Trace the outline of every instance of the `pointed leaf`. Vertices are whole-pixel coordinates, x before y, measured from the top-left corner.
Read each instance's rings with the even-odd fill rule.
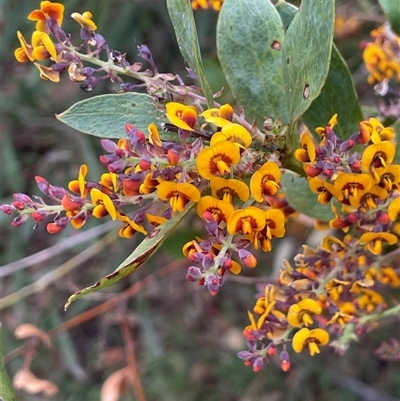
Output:
[[[288,119],[286,110],[285,91],[282,68],[282,45],[284,38],[284,32],[281,20],[277,11],[269,0],[225,0],[219,15],[217,27],[217,49],[220,62],[230,87],[239,104],[243,107],[248,118],[256,118],[259,125],[263,123],[265,116],[275,119],[280,116],[285,123]]]
[[[297,211],[313,218],[326,222],[334,218],[334,215],[329,204],[325,206],[317,202],[317,194],[311,191],[309,187],[308,182],[305,178],[298,176],[297,174],[287,171],[283,175],[281,181],[286,198],[290,205]]]
[[[175,32],[179,48],[185,60],[195,73],[205,96],[209,107],[213,107],[213,93],[206,77],[200,51],[196,26],[190,2],[187,0],[167,0],[167,7]]]
[[[158,125],[165,113],[159,110],[153,102],[151,97],[145,94],[135,93],[124,93],[122,94],[112,94],[96,96],[79,102],[75,104],[67,110],[56,116],[60,121],[83,133],[105,138],[126,138],[124,127],[126,123],[130,123],[147,135],[148,132],[147,127],[152,122]]]
[[[384,12],[386,17],[389,21],[394,32],[398,35],[400,35],[400,6],[398,0],[379,0],[379,2]]]
[[[119,265],[115,271],[102,278],[93,285],[85,288],[71,295],[63,308],[66,310],[72,302],[90,293],[96,292],[100,290],[108,287],[134,272],[138,267],[146,262],[158,249],[162,244],[165,239],[171,232],[182,220],[193,207],[196,203],[190,202],[183,211],[163,224],[155,228],[138,246],[127,259],[126,259]]]
[[[327,77],[330,61],[334,28],[334,0],[303,0],[299,11],[295,16],[287,30],[283,47],[283,68],[289,121],[282,120],[291,124],[305,112],[319,95]]]
[[[342,139],[348,139],[350,135],[359,130],[359,122],[363,120],[363,115],[358,100],[353,81],[350,73],[345,62],[335,46],[333,46],[331,59],[328,76],[327,80],[321,94],[312,104],[302,117],[303,120],[312,133],[315,128],[321,126],[325,126],[334,114],[338,112],[338,124],[334,129],[336,134]]]

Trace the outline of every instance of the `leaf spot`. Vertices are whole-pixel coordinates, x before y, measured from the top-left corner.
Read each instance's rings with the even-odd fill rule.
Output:
[[[275,41],[272,42],[271,47],[272,49],[276,50],[280,50],[281,48],[281,44],[280,42],[275,40]]]
[[[304,85],[303,94],[303,98],[306,99],[309,97],[310,91],[310,87],[308,83],[306,83],[305,87]]]
[[[291,59],[287,58],[286,62],[289,66],[290,62],[290,60]]]

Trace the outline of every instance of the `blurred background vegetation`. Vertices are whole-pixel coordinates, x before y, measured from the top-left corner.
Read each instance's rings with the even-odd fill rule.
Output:
[[[60,401],[97,400],[106,377],[127,365],[126,357],[134,346],[138,370],[147,400],[222,401],[341,400],[346,401],[371,400],[393,400],[400,396],[399,369],[395,362],[380,361],[373,353],[383,339],[400,334],[395,321],[365,336],[342,357],[325,348],[319,357],[293,356],[292,367],[288,373],[283,373],[275,362],[258,374],[243,365],[235,354],[246,347],[241,331],[247,324],[247,309],[252,308],[257,282],[272,280],[283,258],[290,258],[300,250],[301,244],[318,241],[317,233],[293,220],[288,227],[289,234],[276,245],[273,253],[260,257],[258,267],[242,276],[228,280],[217,297],[211,297],[206,290],[185,280],[187,264],[181,257],[182,244],[202,232],[195,219],[176,230],[157,254],[134,274],[104,293],[78,300],[65,314],[62,307],[70,294],[94,282],[112,270],[132,252],[138,240],[110,239],[110,225],[99,233],[99,222],[90,222],[83,230],[93,229],[96,237],[87,237],[69,227],[59,236],[48,235],[43,224],[34,229],[31,221],[18,229],[11,226],[9,217],[1,214],[0,250],[3,269],[2,297],[8,297],[2,313],[4,351],[11,378],[20,369],[26,356],[34,356],[34,342],[14,338],[14,330],[21,324],[30,323],[51,334],[53,348],[39,346],[31,367],[36,376],[58,384],[59,393],[52,398]],[[39,7],[39,0],[3,0],[0,11],[1,45],[1,203],[10,203],[14,192],[39,195],[34,179],[36,175],[44,176],[51,184],[64,186],[77,176],[79,167],[83,162],[89,165],[89,178],[97,179],[104,170],[97,158],[101,152],[98,139],[75,132],[57,121],[54,116],[78,101],[91,96],[118,90],[109,83],[103,83],[90,95],[65,78],[58,84],[40,80],[37,70],[31,64],[18,64],[12,54],[18,45],[16,34],[17,29],[29,37],[34,24],[26,19],[30,11]],[[144,43],[150,48],[159,70],[178,73],[186,79],[186,72],[163,0],[144,1],[128,0],[64,0],[66,9],[63,29],[73,34],[73,43],[79,43],[79,26],[68,16],[73,12],[91,11],[99,32],[106,38],[111,48],[128,53],[127,59],[139,61],[136,47]],[[369,31],[385,21],[377,2],[372,0],[355,0],[339,4],[336,41],[354,76],[361,103],[373,106],[378,102],[366,81],[367,74],[363,66],[359,43],[369,38]],[[227,87],[218,63],[215,47],[215,28],[217,13],[210,11],[198,11],[196,17],[206,71],[214,91]],[[130,296],[111,307],[84,313],[112,299],[123,290],[130,291]],[[46,260],[29,259],[32,263],[8,264],[52,247]],[[43,401],[43,396],[19,391],[17,399],[24,401]],[[129,388],[120,400],[136,400],[134,392]],[[71,248],[60,252],[60,243],[64,238]],[[229,92],[222,101],[230,101]]]

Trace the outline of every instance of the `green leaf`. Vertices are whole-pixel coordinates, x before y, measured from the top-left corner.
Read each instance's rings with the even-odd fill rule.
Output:
[[[297,211],[313,218],[327,222],[335,217],[331,209],[330,204],[324,205],[318,203],[316,193],[312,192],[306,179],[297,175],[287,171],[282,177],[281,182],[287,200],[292,207]]]
[[[398,0],[379,0],[379,2],[384,12],[386,17],[390,23],[392,28],[394,32],[400,35],[400,6]]]
[[[163,224],[154,229],[138,246],[127,259],[126,259],[117,267],[115,271],[102,278],[93,285],[85,288],[71,295],[64,306],[65,310],[69,307],[72,302],[86,295],[108,287],[134,272],[140,266],[146,262],[158,249],[162,244],[165,239],[182,220],[193,207],[196,203],[190,202],[183,211]]]
[[[326,82],[321,93],[302,117],[302,118],[312,133],[317,126],[325,126],[334,114],[338,112],[339,125],[335,128],[335,132],[341,139],[347,139],[351,134],[359,129],[359,122],[363,119],[363,115],[359,105],[357,96],[352,78],[345,62],[341,56],[335,45],[333,45],[329,70]],[[275,6],[280,16],[286,30],[299,9],[294,6],[281,0]]]
[[[329,68],[334,30],[335,4],[334,0],[303,0],[299,11],[293,19],[287,30],[283,47],[283,67],[288,113],[288,120],[283,119],[283,123],[288,122],[292,125],[310,106],[313,100],[318,97],[327,77]]]
[[[308,110],[303,114],[302,119],[312,133],[316,127],[320,126],[324,127],[329,121],[334,114],[338,113],[338,124],[334,129],[335,133],[342,139],[347,139],[355,132],[359,131],[359,122],[363,120],[363,114],[359,104],[353,81],[350,73],[345,62],[336,47],[333,46],[328,76],[327,80],[320,96],[313,102]]]
[[[167,0],[167,7],[175,32],[177,40],[181,53],[188,64],[193,70],[196,75],[207,101],[208,107],[212,107],[214,102],[213,99],[213,93],[206,77],[202,61],[195,22],[190,2],[187,0]]]
[[[275,7],[279,14],[281,18],[285,31],[287,30],[294,17],[298,11],[298,8],[291,4],[283,0],[279,0],[277,4],[275,4]]]
[[[284,40],[284,32],[281,20],[278,13],[269,0],[225,0],[219,15],[217,27],[217,50],[219,59],[227,80],[232,91],[239,104],[244,108],[247,117],[251,119],[255,118],[260,126],[263,122],[266,116],[275,119],[280,116],[283,121],[288,121],[286,109],[285,90],[282,66],[282,44]]]
[[[2,337],[2,328],[0,322],[0,401],[17,401],[14,392],[13,387],[6,370],[3,358],[3,351],[2,344],[3,346]]]
[[[159,124],[163,116],[163,112],[159,110],[153,102],[151,97],[145,94],[135,93],[125,93],[121,94],[112,94],[96,96],[79,102],[75,104],[67,110],[60,114],[56,115],[57,119],[75,129],[81,132],[103,138],[127,138],[124,127],[126,123],[132,124],[147,135],[147,127],[151,123]]]

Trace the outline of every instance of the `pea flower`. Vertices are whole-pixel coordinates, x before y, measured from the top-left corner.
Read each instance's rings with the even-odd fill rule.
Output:
[[[329,333],[322,329],[317,328],[317,329],[310,330],[307,328],[302,328],[293,336],[292,343],[293,349],[296,353],[300,353],[307,345],[310,355],[313,356],[320,353],[318,345],[326,345],[329,341]]]

